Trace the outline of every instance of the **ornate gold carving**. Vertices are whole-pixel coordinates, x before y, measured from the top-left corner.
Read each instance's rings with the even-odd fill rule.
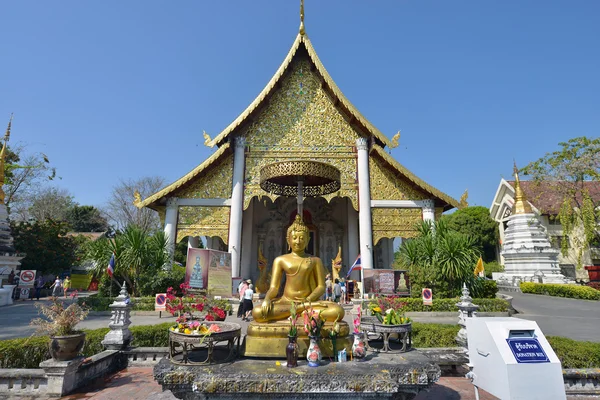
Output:
[[[228,240],[230,207],[189,206],[179,206],[177,230],[177,240],[178,242],[187,236],[219,236],[226,244]]]
[[[393,170],[374,157],[370,157],[369,162],[370,175],[371,197],[374,200],[421,200],[429,198],[427,194],[415,188],[416,185],[393,171]]]
[[[211,139],[208,133],[205,132],[207,131],[203,131],[204,145],[208,147],[213,148],[215,144]]]
[[[459,203],[459,208],[465,208],[469,206],[468,201],[468,190],[465,190],[465,191],[461,197]]]
[[[399,143],[400,136],[401,134],[400,130],[393,136],[392,141],[390,147],[393,148],[394,148],[398,147]]]
[[[380,239],[385,238],[393,238],[398,237],[407,238],[416,237],[418,233],[416,226],[422,219],[422,213],[420,208],[372,208],[372,218],[373,240],[373,244],[377,244]]]
[[[228,155],[221,163],[212,165],[205,175],[197,179],[190,185],[182,189],[177,190],[173,192],[172,196],[183,198],[230,198],[232,189],[233,161],[232,155]]]
[[[314,197],[321,196],[335,192],[340,189],[340,172],[334,167],[325,163],[306,160],[294,160],[270,164],[262,168],[260,174],[260,182],[261,188],[267,192],[290,197],[294,197],[298,195],[298,180],[303,179],[303,188],[302,192],[304,197]]]
[[[356,187],[356,156],[354,144],[359,135],[341,115],[321,86],[319,78],[311,69],[311,62],[306,59],[296,59],[281,81],[281,87],[273,93],[268,104],[242,133],[246,138],[249,150],[246,159],[244,198],[244,210],[248,207],[252,198],[266,195],[274,201],[278,196],[266,193],[260,186],[260,170],[267,165],[277,162],[302,159],[324,162],[333,166],[340,171],[340,190],[323,197],[329,201],[336,196],[349,197],[355,209],[358,209]]]

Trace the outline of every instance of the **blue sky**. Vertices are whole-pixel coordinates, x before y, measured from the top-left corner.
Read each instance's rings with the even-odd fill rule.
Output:
[[[47,153],[61,178],[56,184],[69,190],[80,204],[103,205],[119,180],[161,175],[170,183],[190,171],[214,151],[203,146],[202,130],[215,136],[243,111],[262,89],[283,60],[295,38],[299,23],[299,0],[214,1],[185,0],[42,1],[14,0],[3,2],[0,29],[0,122],[5,126],[11,112],[15,112],[12,141],[27,143],[30,150]],[[306,0],[306,31],[322,61],[342,91],[369,120],[389,137],[402,129],[401,145],[392,151],[393,156],[423,180],[458,199],[467,188],[471,205],[489,206],[501,177],[510,177],[513,159],[521,166],[558,148],[557,143],[579,136],[597,137],[600,131],[600,1],[397,1]]]

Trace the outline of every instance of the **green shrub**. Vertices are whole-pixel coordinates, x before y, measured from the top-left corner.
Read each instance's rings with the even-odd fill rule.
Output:
[[[406,303],[402,309],[405,312],[454,312],[459,310],[456,305],[460,300],[459,298],[441,299],[437,299],[434,297],[431,306],[423,305],[422,299],[408,298],[395,297],[389,299],[399,303]],[[475,298],[477,299],[473,299],[473,303],[479,306],[478,312],[508,312],[508,303],[506,300],[497,298],[487,299]]]
[[[93,295],[85,298],[79,298],[78,302],[81,306],[85,305],[87,307],[92,311],[111,311],[109,305],[114,302],[115,298],[103,297],[97,295]],[[155,305],[155,297],[141,297],[139,298],[132,298],[131,301],[132,306],[132,310],[137,311],[154,311]]]
[[[492,277],[492,273],[497,272],[504,272],[504,266],[496,261],[491,261],[493,262],[485,262],[484,265],[484,269],[486,277],[491,279]]]
[[[600,368],[600,343],[591,342],[577,341],[568,338],[560,337],[548,336],[547,339],[560,360],[562,364],[562,369],[577,368]]]
[[[420,323],[412,322],[412,346],[418,348],[447,347],[458,347],[455,338],[460,328],[458,325],[439,324],[431,323]]]
[[[539,294],[560,297],[590,300],[600,300],[600,291],[594,289],[590,287],[571,284],[545,284],[526,282],[520,284],[521,291],[524,293]]]
[[[480,287],[480,291],[478,295],[483,298],[490,299],[496,298],[496,295],[498,291],[498,289],[496,281],[490,280],[485,280],[481,279],[483,280],[479,280]]]

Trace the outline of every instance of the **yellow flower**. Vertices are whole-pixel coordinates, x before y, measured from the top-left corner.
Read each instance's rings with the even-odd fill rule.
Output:
[[[374,307],[372,311],[377,313],[381,313],[382,311],[380,307]]]
[[[191,332],[191,330],[187,328],[185,328],[184,333],[186,334],[190,334]]]

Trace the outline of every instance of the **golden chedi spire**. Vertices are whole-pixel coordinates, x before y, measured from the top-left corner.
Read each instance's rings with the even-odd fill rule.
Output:
[[[302,36],[303,35],[305,34],[304,19],[304,0],[301,0],[300,7],[300,23],[299,32]]]
[[[11,114],[8,124],[4,139],[4,144],[0,153],[0,204],[4,204],[5,200],[5,194],[2,188],[5,182],[5,163],[7,152],[7,145],[10,135],[11,128],[13,116],[13,114]]]
[[[518,169],[515,161],[514,165],[515,187],[515,200],[514,204],[512,208],[512,214],[528,214],[533,213],[531,206],[527,200],[522,190],[520,185],[520,181],[518,173]]]

